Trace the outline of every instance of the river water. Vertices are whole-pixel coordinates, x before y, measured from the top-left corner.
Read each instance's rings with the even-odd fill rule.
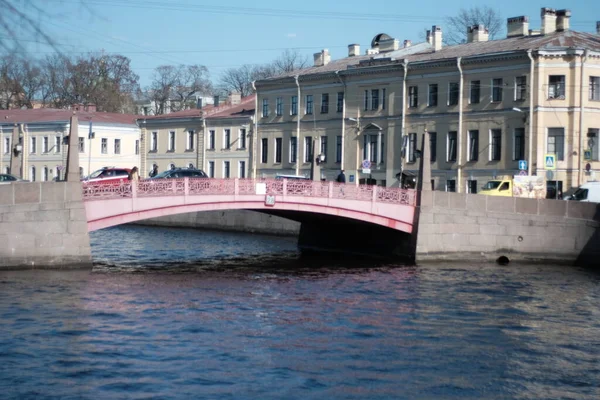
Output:
[[[0,399],[599,399],[600,391],[600,274],[591,270],[549,265],[483,265],[464,263],[409,266],[382,264],[374,261],[334,258],[301,258],[297,252],[295,239],[195,230],[129,226],[102,230],[91,234],[95,266],[92,272],[28,271],[0,272]]]

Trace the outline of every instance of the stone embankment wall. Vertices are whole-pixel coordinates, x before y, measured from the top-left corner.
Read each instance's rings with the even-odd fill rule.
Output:
[[[136,224],[156,226],[185,227],[211,229],[254,233],[298,236],[300,229],[300,223],[298,222],[275,216],[253,211],[245,210],[228,210],[226,211],[211,211],[181,214],[162,217],[136,222]]]
[[[31,183],[16,183],[0,185],[0,268],[6,269],[43,268],[59,269],[64,268],[91,268],[92,264],[86,214],[82,197],[82,188],[80,182],[35,182]]]
[[[435,191],[423,192],[417,242],[416,261],[439,260],[448,260],[468,262],[472,260],[496,260],[501,256],[506,256],[510,260],[533,261],[556,261],[586,265],[600,265],[600,204],[558,200],[541,200],[468,194],[462,194]]]

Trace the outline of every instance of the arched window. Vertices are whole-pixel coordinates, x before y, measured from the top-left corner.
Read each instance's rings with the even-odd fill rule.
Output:
[[[45,166],[42,171],[42,181],[48,181],[49,179],[49,171],[47,167]]]
[[[31,166],[30,169],[30,180],[31,182],[35,182],[36,180],[36,170],[35,166]]]

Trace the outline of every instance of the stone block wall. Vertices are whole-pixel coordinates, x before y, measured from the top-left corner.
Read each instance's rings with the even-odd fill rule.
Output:
[[[445,260],[461,261],[470,260],[495,260],[505,255],[510,260],[533,261],[555,261],[588,265],[600,262],[600,235],[598,230],[600,218],[600,204],[558,200],[541,200],[432,191],[422,193],[421,210],[418,230],[416,254],[417,261]]]
[[[0,268],[6,269],[43,268],[91,268],[92,262],[86,215],[82,195],[82,188],[80,182],[34,182],[30,183],[16,183],[0,185]]]

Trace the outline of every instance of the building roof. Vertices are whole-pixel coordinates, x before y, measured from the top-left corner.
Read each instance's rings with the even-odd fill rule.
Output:
[[[255,95],[253,94],[241,99],[241,103],[234,105],[226,104],[215,107],[212,105],[208,105],[200,109],[193,109],[180,111],[167,114],[151,116],[137,117],[138,120],[155,121],[196,118],[204,117],[206,119],[217,119],[243,117],[254,115],[255,105]]]
[[[67,110],[63,109],[41,108],[39,109],[22,109],[0,110],[0,124],[29,123],[60,123],[58,122],[68,123],[72,115],[76,114],[80,122],[84,122],[91,121],[95,123],[103,124],[136,125],[136,121],[137,115],[113,113]]]

